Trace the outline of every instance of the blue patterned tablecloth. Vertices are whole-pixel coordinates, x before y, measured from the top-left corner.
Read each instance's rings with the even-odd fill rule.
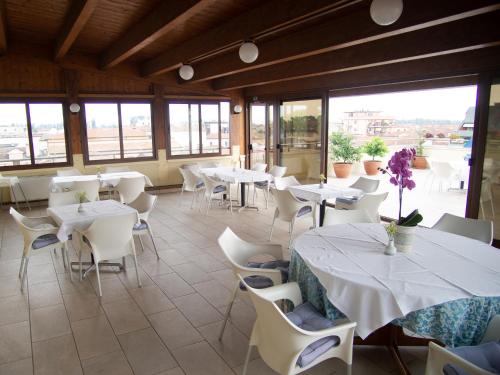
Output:
[[[421,335],[432,337],[451,347],[477,344],[481,341],[489,321],[495,315],[500,314],[500,297],[475,297],[464,299],[456,300],[409,313],[404,317],[393,321],[393,323],[401,326]],[[327,297],[326,291],[317,278],[298,254],[292,250],[289,279],[298,283],[302,292],[303,299],[311,303],[331,320],[346,317],[332,303]]]

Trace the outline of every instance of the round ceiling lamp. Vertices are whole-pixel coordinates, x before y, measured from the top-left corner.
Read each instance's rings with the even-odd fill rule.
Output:
[[[236,114],[238,114],[242,112],[242,106],[237,104],[237,106],[236,104],[233,108],[233,112]]]
[[[78,113],[80,110],[80,105],[77,103],[71,103],[69,107],[70,112],[74,114]]]
[[[188,80],[192,79],[194,75],[194,70],[192,66],[190,65],[185,65],[183,64],[179,69],[179,74],[182,79],[187,81]]]
[[[259,52],[258,47],[252,42],[245,42],[240,46],[239,51],[239,56],[242,61],[246,63],[252,63],[258,58]]]
[[[379,25],[384,26],[390,25],[397,21],[401,15],[403,10],[403,0],[373,0],[370,7],[370,14],[373,21]]]

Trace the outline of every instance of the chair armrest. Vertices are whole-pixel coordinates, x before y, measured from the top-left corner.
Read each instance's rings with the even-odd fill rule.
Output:
[[[284,299],[290,300],[294,305],[295,307],[303,303],[301,292],[299,287],[296,282],[289,282],[289,283],[278,285],[264,289],[259,290],[259,294],[263,297],[273,302]]]
[[[249,276],[261,276],[266,277],[272,280],[274,286],[282,284],[282,280],[281,271],[277,269],[270,269],[258,268],[244,267],[240,266],[236,269],[236,273],[240,275],[243,279]]]
[[[442,370],[445,365],[449,364],[457,366],[471,374],[478,375],[491,375],[491,373],[477,366],[442,347],[430,341],[425,374],[428,375],[442,375]]]
[[[43,216],[39,217],[26,217],[24,224],[32,230],[37,230],[37,228],[35,227],[42,225],[47,224],[57,228],[58,226],[57,224],[51,217],[47,216]]]
[[[252,256],[259,255],[269,255],[273,256],[276,260],[279,260],[283,259],[283,253],[282,246],[278,244],[251,244],[252,250]]]

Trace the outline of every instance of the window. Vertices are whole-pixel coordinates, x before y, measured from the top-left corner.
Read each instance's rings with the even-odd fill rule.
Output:
[[[86,142],[86,162],[97,162],[113,160],[150,159],[155,158],[151,117],[151,103],[118,103],[84,103]]]
[[[168,103],[168,132],[170,139],[170,156],[185,157],[201,155],[228,155],[231,153],[230,132],[230,123],[229,102],[224,101],[222,102],[172,102]]]
[[[0,103],[0,167],[6,169],[17,168],[21,166],[35,166],[51,164],[56,164],[60,165],[68,163],[68,153],[63,107],[63,103],[31,102],[22,102]]]

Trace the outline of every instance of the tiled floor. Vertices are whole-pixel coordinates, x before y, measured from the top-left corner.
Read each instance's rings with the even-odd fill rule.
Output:
[[[145,253],[138,250],[142,288],[137,287],[134,268],[120,274],[110,273],[102,274],[103,299],[97,299],[95,273],[82,282],[71,281],[63,266],[60,254],[44,252],[31,257],[28,274],[28,288],[21,294],[18,273],[23,241],[18,229],[5,209],[0,212],[1,247],[0,252],[0,375],[34,374],[39,375],[105,374],[211,375],[240,374],[255,313],[248,298],[241,293],[233,307],[232,316],[222,342],[216,340],[235,279],[215,241],[227,225],[246,240],[266,242],[273,208],[231,214],[217,204],[207,216],[189,208],[190,196],[180,203],[178,194],[168,193],[161,195],[152,220],[161,259],[157,261],[147,240]],[[375,375],[398,373],[386,349],[371,347],[355,347],[353,373]],[[423,374],[426,348],[402,349],[408,365],[417,374]],[[344,374],[345,366],[338,360],[329,360],[304,374]],[[248,374],[253,375],[274,374],[254,351]],[[279,222],[273,240],[287,246],[287,224]],[[297,233],[306,230],[312,223],[298,222]],[[46,208],[39,207],[28,215],[44,215]]]

